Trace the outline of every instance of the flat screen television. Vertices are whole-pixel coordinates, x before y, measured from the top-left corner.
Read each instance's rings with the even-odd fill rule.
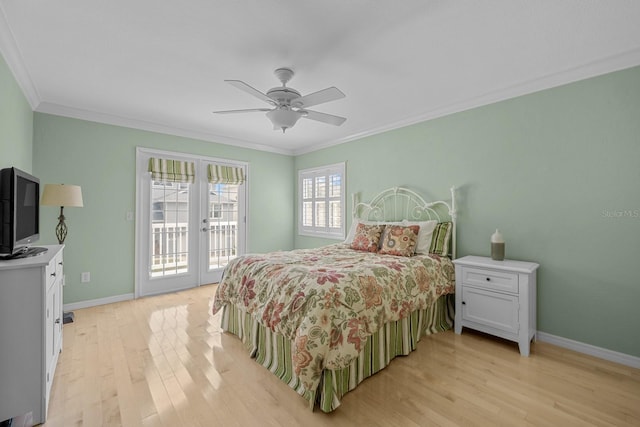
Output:
[[[13,167],[0,170],[0,258],[14,258],[35,255],[47,249],[30,246],[39,239],[39,179],[19,169]]]

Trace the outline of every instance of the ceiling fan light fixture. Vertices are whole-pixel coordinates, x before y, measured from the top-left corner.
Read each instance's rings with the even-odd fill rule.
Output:
[[[280,129],[284,132],[289,128],[293,127],[301,116],[305,115],[301,112],[297,111],[286,108],[277,108],[266,113],[266,115],[273,124],[275,130],[280,130]]]
[[[343,124],[346,118],[316,111],[306,109],[309,107],[344,98],[345,94],[335,87],[331,87],[303,96],[296,90],[285,85],[293,77],[294,71],[289,68],[283,67],[275,70],[276,77],[281,81],[282,85],[271,89],[264,93],[239,80],[224,80],[229,84],[275,107],[274,109],[258,108],[253,108],[238,110],[213,111],[217,114],[223,114],[267,111],[266,115],[272,123],[275,130],[282,130],[284,134],[287,129],[293,127],[301,117],[330,125],[339,126]]]

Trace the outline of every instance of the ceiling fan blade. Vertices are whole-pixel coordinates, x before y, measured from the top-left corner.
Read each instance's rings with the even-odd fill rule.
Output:
[[[225,114],[235,113],[256,112],[267,112],[272,110],[268,108],[258,108],[256,109],[247,109],[233,110],[215,111],[212,113],[217,114]]]
[[[261,92],[249,85],[242,81],[236,80],[225,80],[226,82],[239,89],[249,94],[273,105],[275,105],[275,102],[265,94]]]
[[[335,87],[330,87],[301,97],[297,99],[293,102],[296,106],[300,103],[300,107],[305,108],[328,102],[343,98],[345,97],[345,94]]]
[[[307,113],[301,117],[309,119],[314,120],[333,125],[338,126],[342,125],[346,120],[346,118],[334,115],[319,112],[310,110],[301,110]]]

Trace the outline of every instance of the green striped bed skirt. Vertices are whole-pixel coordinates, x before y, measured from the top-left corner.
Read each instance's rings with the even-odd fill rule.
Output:
[[[340,399],[348,392],[354,389],[365,379],[373,375],[388,365],[396,356],[407,355],[414,350],[423,335],[432,334],[450,329],[453,325],[454,309],[454,294],[441,296],[430,308],[415,311],[409,316],[398,321],[388,323],[368,339],[358,358],[353,360],[349,366],[338,370],[324,370],[318,389],[313,391],[305,390],[293,371],[292,358],[292,341],[280,334],[274,332],[257,321],[247,313],[231,304],[224,307],[221,324],[222,329],[239,337],[257,362],[269,370],[307,400],[313,409],[317,404],[322,411],[331,412],[340,405]]]

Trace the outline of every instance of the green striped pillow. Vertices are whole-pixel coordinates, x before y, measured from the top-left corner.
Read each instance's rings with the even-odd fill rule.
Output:
[[[443,222],[437,224],[433,232],[432,237],[429,253],[441,256],[447,256],[449,252],[449,244],[451,236],[452,230],[452,222]]]

